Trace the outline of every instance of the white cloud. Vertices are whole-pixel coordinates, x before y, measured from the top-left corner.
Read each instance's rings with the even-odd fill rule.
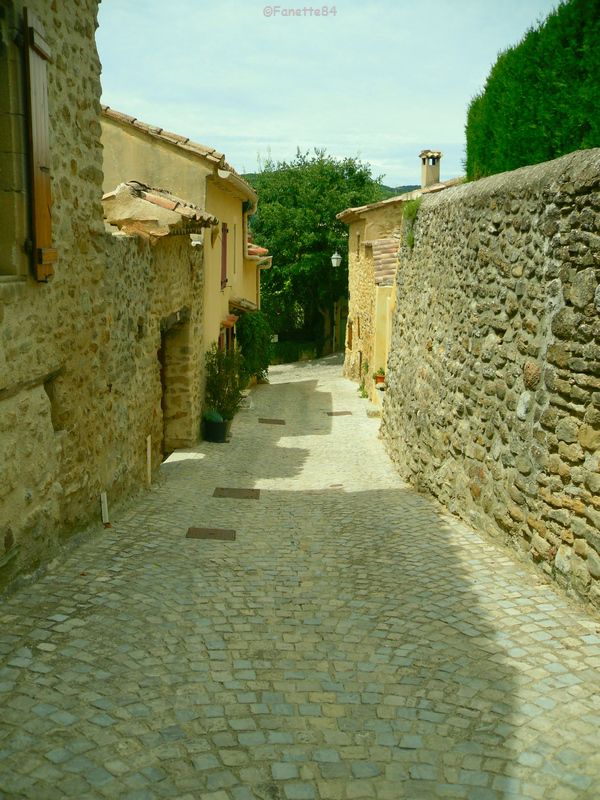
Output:
[[[358,155],[373,165],[375,173],[385,172],[385,182],[394,185],[419,181],[418,151],[424,146],[443,149],[442,175],[459,175],[464,154],[464,127],[468,102],[481,87],[498,51],[516,43],[529,27],[555,7],[553,0],[505,0],[501,5],[478,0],[346,0],[326,4],[338,12],[327,17],[264,17],[262,0],[179,0],[169,3],[159,0],[102,0],[97,41],[103,67],[103,103],[220,149],[238,169],[255,170],[257,153],[265,154],[269,146],[275,159],[292,159],[297,148],[324,147],[335,156]],[[309,5],[283,1],[280,8]]]

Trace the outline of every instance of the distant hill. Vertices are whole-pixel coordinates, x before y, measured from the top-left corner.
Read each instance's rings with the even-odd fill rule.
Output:
[[[405,193],[420,188],[420,185],[406,185],[395,187],[393,187],[382,185],[381,190],[382,195],[381,199],[385,199]],[[255,185],[256,179],[258,177],[258,173],[244,173],[240,176],[253,186]]]
[[[420,185],[404,185],[396,187],[390,187],[382,184],[382,189],[385,193],[385,197],[397,196],[420,188]]]

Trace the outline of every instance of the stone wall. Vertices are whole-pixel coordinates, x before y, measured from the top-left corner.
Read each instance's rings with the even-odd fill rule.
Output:
[[[370,365],[373,353],[375,316],[375,288],[374,265],[371,247],[365,247],[365,222],[360,220],[350,224],[348,257],[349,261],[349,291],[348,314],[344,368],[344,375],[358,381],[364,379],[367,386],[371,380]]]
[[[158,469],[163,451],[198,440],[202,386],[203,248],[190,246],[189,237],[167,237],[154,246],[145,241],[106,233],[102,215],[102,155],[99,120],[100,68],[94,44],[96,0],[72,0],[58,4],[28,0],[27,5],[41,18],[54,59],[48,65],[53,238],[59,258],[49,283],[38,283],[29,275],[4,276],[0,283],[0,592],[20,574],[30,572],[57,553],[63,540],[100,519],[100,492],[107,491],[110,506],[147,484],[146,437],[152,436],[152,470]],[[10,15],[21,18],[21,2],[10,2]]]
[[[505,537],[559,582],[600,607],[600,186],[600,149],[570,154],[558,160],[453,188],[424,198],[416,220],[414,249],[402,245],[382,429],[390,453],[404,478],[437,497],[451,511],[489,533]]]

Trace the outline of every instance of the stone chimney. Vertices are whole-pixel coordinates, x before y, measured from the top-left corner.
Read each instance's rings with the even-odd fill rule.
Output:
[[[439,151],[435,151],[427,149],[420,152],[420,156],[422,164],[421,171],[421,189],[440,182],[440,160],[443,154]]]

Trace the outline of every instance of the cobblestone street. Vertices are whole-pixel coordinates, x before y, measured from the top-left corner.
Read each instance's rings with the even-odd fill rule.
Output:
[[[377,434],[380,420],[370,418],[354,384],[342,378],[339,358],[271,368],[270,384],[258,386],[234,422],[230,444],[203,444],[171,455],[153,489],[113,519],[113,527],[86,541],[38,582],[11,595],[0,605],[0,797],[40,800],[97,798],[210,800],[324,800],[430,798],[579,800],[600,797],[600,624],[500,548],[450,517],[398,480]],[[189,527],[236,530],[235,541],[186,538]],[[216,487],[259,490],[244,497],[212,496]]]

